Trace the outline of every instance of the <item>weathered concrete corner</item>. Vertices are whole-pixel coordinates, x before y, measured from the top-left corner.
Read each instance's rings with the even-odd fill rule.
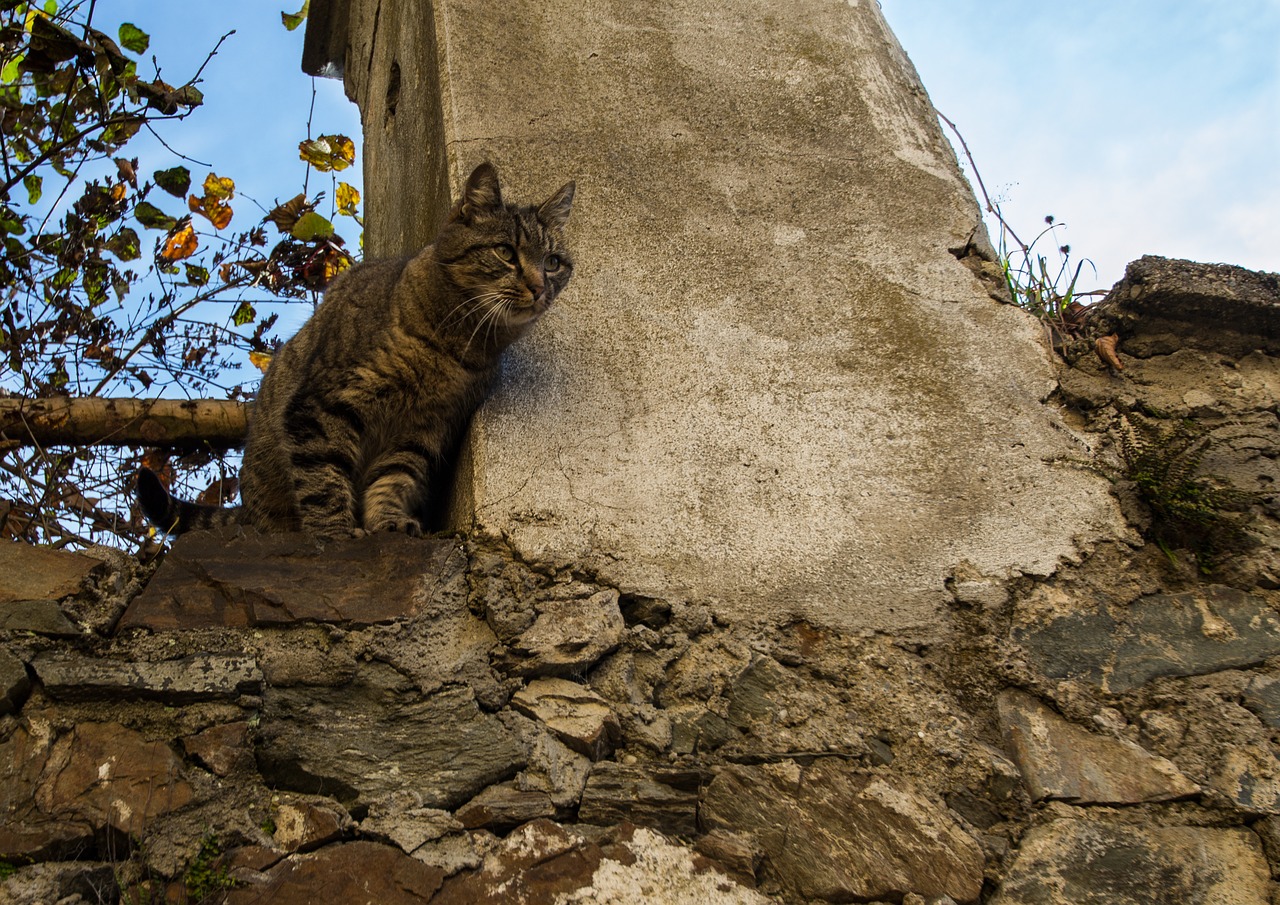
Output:
[[[931,631],[939,620],[945,577],[964,560],[985,574],[1047,573],[1083,539],[1121,530],[1103,480],[1049,460],[1080,452],[1045,399],[1054,385],[1037,326],[1018,310],[992,302],[988,290],[957,258],[986,244],[975,203],[915,74],[873,2],[705,2],[505,4],[490,0],[436,0],[438,54],[450,175],[455,185],[480,158],[497,162],[515,198],[541,198],[571,177],[579,182],[572,223],[578,270],[564,301],[510,356],[501,389],[478,414],[463,467],[455,520],[507,538],[529,559],[587,566],[608,583],[641,593],[718,600],[717,613],[737,619],[800,616],[819,624]]]

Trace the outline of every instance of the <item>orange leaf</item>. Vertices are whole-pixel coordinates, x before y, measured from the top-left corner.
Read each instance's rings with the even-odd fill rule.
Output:
[[[249,358],[252,365],[265,373],[273,357],[269,354],[256,351],[249,352]]]
[[[1118,347],[1119,337],[1116,333],[1096,339],[1095,351],[1104,364],[1117,371],[1124,371],[1124,366],[1118,355]]]
[[[189,224],[169,236],[161,253],[162,259],[172,262],[182,260],[194,254],[198,247],[198,239],[192,226]]]
[[[189,210],[202,215],[209,219],[215,228],[220,230],[224,228],[230,223],[233,213],[231,206],[207,194],[203,199],[190,195],[188,201]]]

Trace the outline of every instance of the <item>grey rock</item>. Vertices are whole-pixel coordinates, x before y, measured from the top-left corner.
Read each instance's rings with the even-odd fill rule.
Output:
[[[199,655],[179,660],[155,662],[106,660],[72,655],[48,654],[34,658],[32,667],[48,695],[56,700],[79,701],[120,698],[141,698],[177,704],[216,700],[234,700],[243,694],[256,694],[262,690],[263,675],[252,657]]]
[[[1035,800],[1054,799],[1083,803],[1133,804],[1142,802],[1171,800],[1196,794],[1200,789],[1165,758],[1153,755],[1131,742],[1097,735],[1063,719],[1038,700],[1020,692],[1006,690],[998,696],[1000,720],[1007,741]]]
[[[1243,704],[1254,713],[1270,728],[1280,728],[1280,679],[1267,675],[1260,675],[1253,678],[1245,688],[1242,698]]]
[[[767,858],[762,873],[798,898],[837,901],[899,899],[912,892],[928,898],[949,895],[962,903],[975,901],[982,887],[984,856],[977,842],[965,832],[941,808],[915,794],[896,789],[883,780],[859,774],[828,757],[803,768],[793,762],[750,766],[733,765],[722,770],[706,791],[701,817],[706,830],[723,830],[756,840]]]
[[[548,794],[539,790],[522,790],[509,782],[488,787],[455,812],[455,816],[465,829],[489,828],[498,831],[510,829],[538,818],[555,816],[556,808]]]
[[[426,807],[456,808],[489,785],[509,778],[525,765],[526,759],[517,736],[495,716],[482,713],[470,688],[451,687],[423,697],[412,683],[384,663],[364,664],[352,684],[343,688],[290,688],[266,690],[260,731],[259,766],[265,779],[282,788],[313,794],[329,794],[342,801],[363,800],[401,790],[417,791]]]
[[[226,777],[238,771],[253,768],[254,763],[249,736],[249,724],[244,721],[216,725],[181,740],[186,754],[218,776]]]
[[[529,627],[508,643],[508,651],[501,661],[502,665],[521,676],[553,676],[583,673],[619,644],[626,626],[619,608],[617,590],[607,589],[584,596],[570,596],[537,601],[537,618]]]
[[[1236,266],[1145,256],[1129,264],[1124,275],[1092,316],[1107,321],[1104,330],[1119,332],[1123,339],[1171,337],[1175,343],[1236,356],[1260,349],[1274,355],[1280,348],[1280,274],[1250,271]],[[1172,352],[1173,348],[1153,346],[1150,351],[1156,354]]]
[[[1129,826],[1078,819],[1060,819],[1032,829],[1023,840],[1015,860],[991,905],[1164,905],[1176,902],[1209,905],[1269,905],[1269,871],[1258,836],[1244,828]]]
[[[516,774],[515,785],[519,790],[544,792],[556,807],[562,809],[576,808],[582,796],[592,764],[589,758],[572,750],[541,725],[512,713],[503,716],[505,723],[519,732],[526,753],[527,767]]]
[[[259,534],[236,529],[191,532],[177,539],[145,591],[130,604],[120,621],[120,629],[142,627],[157,631],[211,627],[243,627],[307,621],[361,624],[379,623],[414,615],[426,606],[459,569],[451,560],[464,561],[456,540],[449,538],[414,538],[391,531],[323,545],[302,534]]]
[[[27,631],[57,637],[72,637],[81,634],[61,610],[56,601],[49,599],[34,599],[32,600],[18,600],[0,603],[0,631]]]
[[[18,712],[25,700],[30,689],[30,680],[24,663],[7,649],[0,646],[0,715]]]
[[[362,836],[394,844],[407,854],[413,854],[423,846],[463,828],[449,811],[423,807],[421,794],[399,793],[376,799],[370,803],[368,814],[358,825]]]
[[[43,903],[65,905],[113,901],[118,891],[117,876],[119,868],[114,864],[77,861],[64,862],[45,862],[19,867],[8,877],[0,881],[0,903]]]
[[[1280,623],[1271,592],[1246,593],[1231,587],[1211,584],[1196,592],[1150,595],[1131,604],[1119,620],[1104,609],[1061,616],[1042,625],[1020,626],[1013,636],[1026,649],[1033,664],[1050,679],[1075,678],[1087,680],[1114,694],[1131,691],[1158,677],[1203,675],[1225,669],[1256,665],[1280,653]]]
[[[532,681],[512,697],[511,705],[517,710],[540,721],[565,744],[594,761],[607,756],[619,742],[620,727],[617,717],[604,699],[585,686],[560,678],[541,678]]]
[[[647,764],[625,765],[612,762],[601,762],[594,765],[588,778],[578,815],[581,822],[602,825],[612,825],[624,820],[677,836],[693,836],[697,830],[698,791],[704,777],[700,771],[682,768]]]

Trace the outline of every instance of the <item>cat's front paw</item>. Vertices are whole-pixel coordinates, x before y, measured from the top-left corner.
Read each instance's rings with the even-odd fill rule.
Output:
[[[398,517],[388,517],[369,527],[370,532],[388,531],[402,533],[414,537],[422,536],[423,532],[420,522],[413,518],[405,516]]]

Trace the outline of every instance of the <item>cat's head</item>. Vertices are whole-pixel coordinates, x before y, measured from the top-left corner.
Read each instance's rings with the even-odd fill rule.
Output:
[[[436,243],[436,257],[446,278],[461,294],[467,319],[474,324],[492,324],[494,331],[524,328],[544,313],[570,280],[574,266],[563,234],[571,209],[575,186],[574,181],[566,184],[540,205],[516,206],[503,200],[496,169],[486,161],[475,168]]]

